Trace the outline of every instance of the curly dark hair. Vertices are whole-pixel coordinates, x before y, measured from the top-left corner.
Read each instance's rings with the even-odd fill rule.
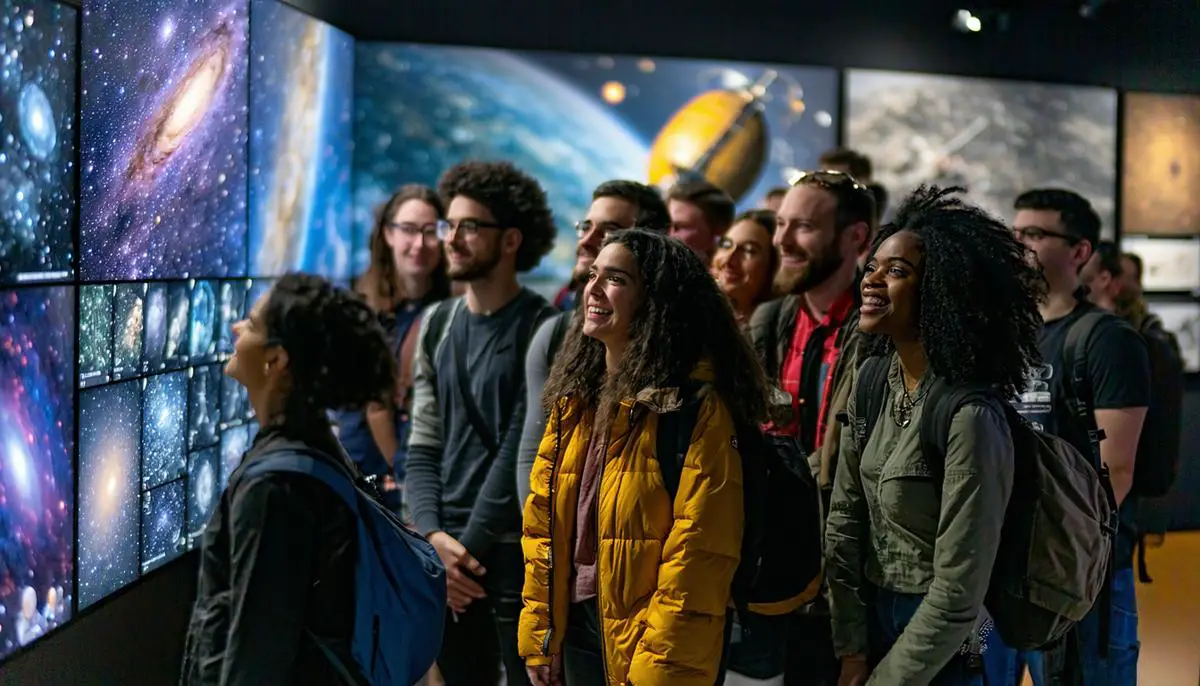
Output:
[[[291,385],[282,421],[289,424],[299,424],[323,415],[324,411],[357,409],[373,402],[390,403],[394,394],[395,364],[384,331],[375,314],[365,302],[350,291],[337,287],[322,277],[290,272],[275,283],[263,308],[263,318],[269,343],[282,346],[287,351]]]
[[[882,242],[901,231],[909,231],[919,236],[923,257],[918,286],[918,317],[919,333],[931,371],[949,383],[992,386],[1011,394],[1023,385],[1028,368],[1040,360],[1037,337],[1043,322],[1037,307],[1047,288],[1038,268],[1027,258],[1027,249],[1003,222],[952,194],[965,191],[959,187],[921,186],[902,202],[891,221],[882,228],[872,247],[871,260]],[[867,335],[864,342],[866,355],[889,355],[893,345],[887,336]]]
[[[633,229],[611,232],[603,245],[619,244],[628,249],[636,261],[645,293],[642,305],[630,323],[630,340],[623,357],[620,372],[610,376],[606,370],[606,349],[602,342],[581,334],[585,306],[576,307],[572,321],[542,393],[545,406],[550,409],[561,396],[577,395],[588,408],[611,409],[621,400],[635,397],[642,389],[677,387],[686,381],[699,362],[708,361],[714,366],[714,387],[740,425],[756,424],[766,417],[768,385],[759,361],[735,320],[731,306],[702,261],[684,243],[652,231]]]
[[[425,203],[434,209],[439,219],[445,219],[445,205],[439,195],[430,187],[418,184],[407,184],[399,188],[377,212],[369,241],[370,262],[366,272],[359,277],[354,284],[355,290],[364,295],[372,306],[382,312],[392,312],[405,298],[410,298],[411,294],[405,293],[397,275],[393,253],[385,234],[388,224],[399,208],[410,200],[417,200]],[[428,300],[442,300],[450,296],[450,282],[444,256],[431,274],[430,292],[426,296]]]
[[[608,197],[619,198],[637,206],[636,227],[665,232],[669,229],[671,222],[667,206],[659,192],[643,183],[627,180],[612,180],[601,183],[593,192],[592,201]]]
[[[507,161],[463,161],[444,172],[438,183],[438,191],[448,206],[454,197],[463,196],[482,204],[494,215],[496,222],[506,228],[515,228],[522,233],[522,241],[516,257],[516,271],[527,272],[537,267],[541,260],[553,247],[557,232],[544,190],[536,180]]]

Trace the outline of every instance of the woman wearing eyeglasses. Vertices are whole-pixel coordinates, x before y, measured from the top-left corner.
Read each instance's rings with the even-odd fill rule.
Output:
[[[379,315],[388,333],[398,372],[395,402],[390,407],[377,402],[360,410],[345,411],[335,414],[340,442],[366,475],[375,476],[386,503],[398,512],[401,508],[404,473],[404,446],[409,424],[408,408],[412,384],[412,360],[420,314],[426,305],[449,297],[450,289],[441,242],[437,236],[445,214],[444,204],[434,190],[426,186],[412,184],[401,187],[381,208],[369,239],[370,261],[367,271],[355,281],[355,289]]]
[[[712,264],[712,272],[720,288],[730,300],[737,321],[743,327],[747,326],[753,313],[758,305],[772,298],[774,278],[779,264],[779,252],[771,243],[775,227],[775,213],[769,210],[756,209],[748,211],[738,216],[733,225],[718,241]]]

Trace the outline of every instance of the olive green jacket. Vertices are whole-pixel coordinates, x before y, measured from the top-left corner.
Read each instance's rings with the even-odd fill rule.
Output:
[[[928,684],[968,639],[980,614],[999,542],[1004,512],[1013,485],[1013,454],[1010,430],[1000,403],[966,405],[951,418],[941,502],[920,448],[919,435],[923,403],[918,399],[910,424],[901,429],[893,417],[894,405],[903,392],[898,363],[893,355],[888,372],[888,397],[861,454],[851,429],[844,430],[826,530],[826,568],[835,648],[839,656],[867,653],[867,620],[872,587],[881,587],[898,593],[926,595],[920,606],[892,648],[873,672],[869,684],[892,685]],[[856,426],[856,402],[852,391],[848,401],[849,427]],[[934,379],[927,373],[914,397],[921,399]]]

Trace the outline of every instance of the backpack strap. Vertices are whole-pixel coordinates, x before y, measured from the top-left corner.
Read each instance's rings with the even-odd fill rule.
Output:
[[[759,306],[767,312],[763,316],[763,330],[760,354],[762,358],[763,365],[769,379],[776,383],[779,377],[781,361],[777,359],[777,351],[779,336],[780,319],[785,299],[781,297],[767,302]]]
[[[696,396],[699,386],[689,383],[678,388],[683,403],[678,410],[663,413],[658,416],[658,425],[656,439],[656,458],[659,462],[664,485],[673,503],[677,493],[681,478],[683,466],[697,420],[701,402]]]
[[[429,361],[430,367],[436,369],[435,357],[439,348],[447,338],[450,325],[456,312],[466,301],[461,297],[437,302],[424,316],[429,319],[421,341],[421,352]]]
[[[331,457],[310,449],[288,447],[267,454],[249,462],[241,473],[239,481],[249,479],[269,473],[284,472],[309,476],[329,486],[357,517],[359,513],[357,488],[351,474],[346,470],[333,465]]]
[[[838,412],[838,420],[853,430],[856,449],[861,453],[873,432],[884,405],[887,392],[887,375],[890,358],[882,356],[872,356],[864,360],[859,368],[854,392],[855,408],[854,427],[849,427],[850,417],[846,411]]]
[[[1067,332],[1061,360],[1064,376],[1064,387],[1068,394],[1067,403],[1077,420],[1086,430],[1092,453],[1091,457],[1098,471],[1104,471],[1099,444],[1105,437],[1103,431],[1096,425],[1094,413],[1094,394],[1088,369],[1087,348],[1093,333],[1109,315],[1098,307],[1087,311],[1072,323]],[[1116,510],[1115,499],[1113,505]]]
[[[920,432],[919,443],[924,461],[928,469],[936,491],[940,500],[945,476],[945,463],[951,422],[961,408],[971,404],[983,404],[999,398],[1010,426],[1013,421],[1023,421],[1011,406],[1000,398],[997,392],[988,388],[966,386],[952,387],[940,379],[936,379],[925,400],[919,427]]]

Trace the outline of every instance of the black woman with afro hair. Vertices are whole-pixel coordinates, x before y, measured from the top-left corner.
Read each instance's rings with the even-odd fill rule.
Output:
[[[759,424],[766,416],[767,385],[756,357],[738,326],[729,303],[699,257],[682,242],[651,231],[635,229],[611,233],[590,268],[587,283],[543,392],[549,419],[530,478],[531,492],[524,509],[523,545],[527,554],[519,648],[535,684],[720,684],[731,582],[739,560],[744,517],[742,472],[735,427]],[[698,402],[698,414],[673,500],[665,486],[656,448],[661,416],[680,410],[684,402]]]
[[[303,450],[314,459],[324,459],[353,478],[357,473],[336,440],[326,414],[331,410],[345,410],[388,400],[394,388],[393,358],[376,315],[363,300],[319,277],[291,273],[281,278],[253,307],[247,318],[234,324],[234,352],[224,372],[245,387],[261,428],[233,475],[203,535],[199,584],[187,641],[181,683],[190,685],[239,683],[256,684],[344,683],[338,670],[323,651],[329,648],[345,665],[354,664],[350,651],[355,615],[356,516],[327,484],[298,473],[273,471],[240,478],[251,464],[283,451]]]
[[[881,392],[880,412],[868,437],[844,431],[826,531],[827,568],[835,649],[842,660],[842,683],[967,685],[984,683],[970,666],[966,643],[978,649],[978,625],[1013,481],[1013,445],[1004,402],[1023,386],[1027,369],[1040,360],[1037,341],[1041,320],[1037,306],[1046,286],[1024,247],[1002,222],[953,195],[962,189],[923,186],[906,198],[873,243],[861,284],[860,324],[867,358],[857,375],[847,410],[852,428],[869,426],[859,408],[867,393]],[[961,406],[950,420],[943,484],[934,484],[920,445],[920,419],[935,381],[950,387],[994,388],[994,396]],[[870,389],[868,368],[879,369],[879,384]]]

